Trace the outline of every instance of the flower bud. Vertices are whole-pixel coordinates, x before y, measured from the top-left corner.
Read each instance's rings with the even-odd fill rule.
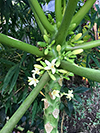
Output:
[[[52,19],[52,18],[51,14],[48,14],[48,17],[51,21]]]
[[[48,50],[47,48],[44,52],[45,55],[47,55],[49,51]]]
[[[50,45],[53,45],[55,42],[55,40],[53,40]]]
[[[56,49],[59,53],[61,50],[61,46],[59,45],[57,45]]]
[[[41,65],[35,64],[34,67],[39,69],[43,69],[43,67]]]
[[[83,53],[83,49],[77,49],[71,52],[73,53],[70,54],[76,55],[81,53],[82,51]]]
[[[68,71],[62,69],[58,69],[59,72],[62,73],[68,73]]]
[[[82,33],[78,33],[71,41],[72,42],[74,42],[78,40],[82,35]]]
[[[43,35],[43,37],[45,41],[45,42],[49,43],[50,41],[49,37],[46,36],[48,35]]]
[[[76,27],[76,23],[74,23],[70,25],[69,28],[70,31],[74,29]]]
[[[57,28],[59,28],[61,24],[61,22],[58,22],[57,24]]]
[[[56,63],[56,67],[59,67],[60,65],[60,61],[59,59]]]

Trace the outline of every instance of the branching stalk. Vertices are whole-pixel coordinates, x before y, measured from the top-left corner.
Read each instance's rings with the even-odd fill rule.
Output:
[[[11,47],[17,48],[24,51],[28,52],[34,55],[40,56],[44,56],[43,51],[38,51],[40,50],[36,47],[23,42],[13,38],[0,33],[0,43],[5,44],[3,45],[7,45]]]
[[[74,13],[78,0],[73,0],[75,1],[71,0],[68,0],[68,1],[65,12],[61,25],[55,38],[56,42],[56,44],[58,44],[62,45],[65,40],[67,34],[68,28],[69,26]]]
[[[35,99],[44,86],[50,79],[50,78],[47,72],[42,76],[42,77],[40,81],[37,86],[36,86],[25,100],[14,114],[5,125],[1,130],[0,133],[11,133],[13,129],[21,118],[32,103]]]
[[[53,33],[54,31],[54,27],[53,27],[51,23],[50,25],[50,23],[46,17],[44,13],[37,0],[28,0],[29,2],[30,4],[31,2],[31,6],[33,6],[32,10],[34,7],[33,14],[35,9],[35,11],[41,22],[44,27],[49,33]]]
[[[65,49],[67,51],[71,50],[80,49],[84,49],[82,50],[89,49],[90,49],[94,47],[100,46],[100,40],[95,40],[97,41],[93,41],[81,44],[77,45],[73,47],[72,47],[68,45],[64,46],[66,47],[62,49]]]
[[[76,27],[75,25],[74,29],[70,29],[73,30],[80,24],[80,23],[86,14],[87,12],[88,14],[88,12],[95,2],[97,0],[87,0],[83,6],[84,7],[80,7],[82,8],[76,13],[71,22],[72,23],[76,23]]]
[[[61,8],[62,0],[55,0],[55,11],[56,19],[56,23],[63,21],[62,20],[62,10],[61,12],[62,9]]]
[[[69,63],[71,62],[63,61],[61,63],[61,67],[66,70],[69,71],[73,72],[73,73],[83,77],[85,77],[91,80],[98,82],[100,82],[100,70],[91,69],[89,68],[81,67],[75,64]]]
[[[34,13],[35,18],[38,25],[41,31],[42,35],[44,35],[44,31],[45,29],[42,24],[34,9],[30,1],[29,2],[31,8]]]

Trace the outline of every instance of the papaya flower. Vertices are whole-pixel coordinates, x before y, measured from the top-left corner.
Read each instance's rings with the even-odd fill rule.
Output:
[[[55,65],[56,59],[53,59],[51,62],[51,63],[47,60],[45,60],[45,63],[48,65],[43,69],[47,70],[51,70],[53,75],[56,71],[56,68],[54,67],[56,64]]]
[[[38,74],[39,76],[40,72],[38,68],[34,68],[36,69],[31,71],[35,74],[33,75]]]
[[[60,97],[59,93],[61,92],[58,90],[53,90],[51,94],[52,95],[52,99],[55,99],[56,97]]]
[[[34,74],[32,74],[32,77],[28,77],[28,79],[29,85],[33,85],[36,86],[39,81],[36,79]]]
[[[66,94],[67,96],[65,97],[69,99],[69,101],[75,96],[71,93],[73,93],[73,90],[68,90],[68,94]]]

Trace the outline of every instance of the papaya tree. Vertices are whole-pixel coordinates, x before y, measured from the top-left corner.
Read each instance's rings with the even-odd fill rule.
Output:
[[[13,129],[18,122],[32,103],[35,99],[41,90],[44,88],[45,92],[44,97],[45,95],[45,98],[41,100],[44,101],[44,132],[47,133],[57,133],[58,131],[59,112],[60,98],[65,95],[68,101],[70,101],[74,98],[75,91],[71,90],[70,91],[69,89],[67,93],[63,92],[63,93],[60,92],[62,85],[63,78],[64,79],[70,80],[68,76],[74,76],[74,74],[76,74],[94,81],[99,82],[100,82],[100,70],[97,70],[78,66],[75,62],[76,55],[81,53],[86,49],[90,49],[94,47],[96,47],[100,45],[100,40],[93,41],[89,42],[84,42],[82,33],[74,34],[74,31],[83,19],[95,2],[97,0],[87,0],[85,4],[82,6],[80,10],[75,13],[76,5],[77,7],[78,0],[68,0],[66,4],[66,0],[55,0],[55,21],[49,13],[48,15],[48,19],[42,9],[37,0],[28,0],[28,2],[34,15],[36,21],[39,27],[44,40],[43,42],[41,41],[37,42],[37,47],[21,41],[6,35],[0,33],[0,43],[4,45],[5,45],[19,49],[28,53],[30,53],[36,56],[36,60],[41,63],[34,65],[34,70],[32,70],[32,77],[28,77],[28,81],[29,85],[33,85],[35,87],[31,92],[29,95],[13,115],[1,130],[0,133],[11,133]],[[2,88],[2,96],[3,94],[4,88],[3,90]],[[40,49],[41,46],[41,51]],[[38,74],[38,79],[37,77]]]

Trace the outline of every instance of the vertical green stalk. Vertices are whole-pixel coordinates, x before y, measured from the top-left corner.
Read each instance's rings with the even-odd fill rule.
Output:
[[[44,32],[45,29],[42,24],[40,20],[39,19],[39,18],[36,13],[30,1],[29,2],[31,8],[34,13],[35,18],[38,25],[41,31],[42,35],[46,34]]]
[[[62,0],[55,0],[55,11],[56,19],[56,23],[63,21],[62,20],[62,9],[61,8]]]
[[[44,13],[37,0],[28,0],[29,2],[30,4],[31,2],[31,6],[33,6],[32,10],[34,7],[33,13],[34,11],[34,9],[36,13],[42,24],[47,31],[52,34],[54,32],[54,28],[50,22],[48,20]]]
[[[61,97],[55,97],[55,99],[53,99],[53,95],[52,94],[53,90],[57,90],[60,91],[61,86],[59,85],[58,80],[54,81],[50,81],[49,87],[48,85],[45,89],[45,93],[44,106],[44,133],[58,133],[58,127],[59,113],[60,98]]]
[[[73,16],[75,9],[77,5],[78,0],[68,0],[65,12],[61,25],[55,38],[56,42],[56,44],[58,44],[62,45],[65,40],[69,26]]]

